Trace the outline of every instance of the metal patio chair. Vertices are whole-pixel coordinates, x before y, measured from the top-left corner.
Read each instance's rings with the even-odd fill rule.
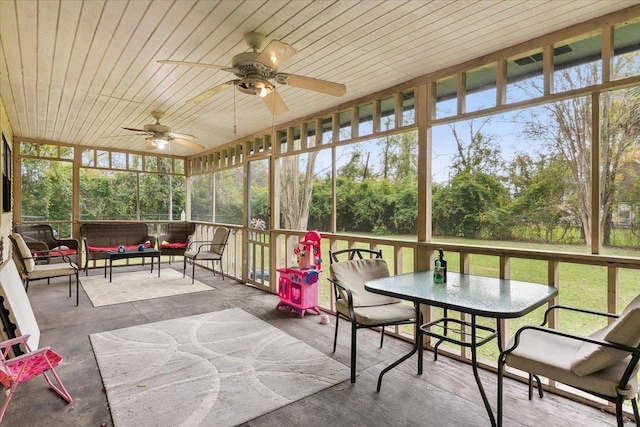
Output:
[[[541,326],[525,326],[520,328],[500,356],[498,364],[499,419],[502,414],[502,388],[505,365],[528,373],[529,399],[532,399],[533,389],[532,383],[535,378],[540,398],[544,395],[539,376],[543,376],[575,388],[615,404],[618,427],[623,427],[623,417],[622,408],[624,400],[630,400],[636,421],[636,426],[640,426],[640,418],[637,405],[638,383],[638,364],[640,360],[640,294],[625,308],[620,316],[588,310],[558,305],[550,308],[545,312],[544,320]],[[548,320],[549,312],[565,310],[587,314],[595,320],[597,317],[615,319],[609,324],[586,337],[544,327]]]
[[[416,312],[413,306],[405,304],[402,300],[371,293],[364,289],[364,283],[369,280],[390,276],[386,261],[382,257],[381,251],[374,251],[366,249],[347,249],[330,253],[330,276],[329,280],[333,286],[336,305],[336,323],[333,347],[333,353],[336,350],[339,320],[341,317],[351,322],[351,383],[356,383],[356,358],[357,348],[356,341],[357,329],[381,327],[380,347],[383,347],[384,331],[385,326],[391,326],[415,323]]]

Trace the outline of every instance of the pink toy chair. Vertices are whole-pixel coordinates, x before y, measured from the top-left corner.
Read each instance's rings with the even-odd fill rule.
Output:
[[[24,335],[0,343],[0,383],[4,388],[7,396],[0,410],[0,422],[1,422],[7,407],[18,385],[42,374],[50,387],[68,403],[72,403],[72,398],[62,383],[54,368],[63,360],[61,356],[56,353],[48,347],[44,347],[34,351],[31,351],[27,343],[29,335]],[[9,359],[7,357],[13,346],[18,344],[22,344],[26,350],[26,353]],[[51,371],[59,386],[54,385],[48,376],[46,371]]]

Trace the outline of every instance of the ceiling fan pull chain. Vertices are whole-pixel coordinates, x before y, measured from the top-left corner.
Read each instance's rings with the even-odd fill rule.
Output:
[[[234,107],[233,111],[234,115],[234,126],[233,131],[235,135],[236,133],[236,92],[234,89],[233,95],[233,99]]]

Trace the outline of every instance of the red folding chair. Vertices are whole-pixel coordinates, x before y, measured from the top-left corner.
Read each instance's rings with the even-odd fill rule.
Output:
[[[27,341],[29,334],[1,342],[0,345],[0,383],[4,387],[7,397],[0,410],[0,422],[1,422],[7,407],[18,385],[42,374],[50,387],[68,403],[72,403],[72,398],[61,381],[54,368],[64,359],[48,347],[44,347],[34,351],[29,348]],[[24,354],[11,358],[7,358],[13,346],[21,344],[26,351]],[[59,385],[57,386],[53,383],[47,374],[49,370]]]

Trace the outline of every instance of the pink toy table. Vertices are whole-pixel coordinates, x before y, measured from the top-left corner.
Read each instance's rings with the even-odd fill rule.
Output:
[[[317,299],[318,292],[317,288],[318,276],[318,270],[314,269],[304,269],[297,267],[285,267],[276,270],[279,274],[278,289],[278,293],[280,300],[276,308],[284,307],[288,307],[290,311],[296,311],[302,318],[307,310],[311,310],[320,315]]]
[[[321,253],[321,235],[316,231],[308,231],[294,250],[298,266],[294,267],[290,267],[280,268],[276,270],[279,274],[278,289],[278,293],[280,300],[276,308],[284,307],[288,307],[290,311],[296,311],[302,318],[307,310],[311,310],[320,315],[318,304],[318,291],[317,284],[322,262]]]

